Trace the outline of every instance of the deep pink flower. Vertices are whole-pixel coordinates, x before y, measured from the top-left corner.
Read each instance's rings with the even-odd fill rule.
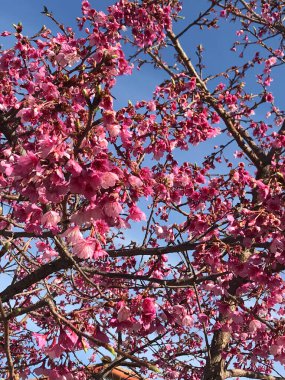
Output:
[[[93,259],[97,259],[101,257],[107,256],[108,255],[106,251],[102,249],[102,247],[98,240],[94,239],[94,244]]]
[[[129,208],[129,218],[135,221],[139,221],[146,220],[146,215],[135,205],[134,205]]]
[[[56,86],[49,82],[50,83],[43,83],[42,86],[43,93],[45,96],[47,100],[51,100],[58,99],[60,95],[60,94]]]
[[[274,97],[273,97],[272,93],[269,92],[265,94],[265,98],[266,102],[272,103],[274,101]]]
[[[150,327],[150,323],[156,318],[156,306],[155,302],[153,298],[148,297],[144,299],[142,303],[142,321],[145,328],[149,328]]]
[[[39,112],[38,108],[34,107],[30,106],[32,107],[22,108],[17,114],[17,116],[21,118],[21,122],[23,123],[30,122],[30,121],[38,116]]]
[[[39,160],[38,156],[34,154],[35,153],[29,151],[26,155],[21,156],[15,160],[15,164],[13,168],[12,175],[17,176],[22,176],[20,177],[26,176],[26,175],[31,173],[31,171],[35,169],[39,161]]]
[[[99,340],[100,341],[104,343],[109,343],[109,339],[107,335],[101,331],[99,327],[97,327],[95,331],[95,334],[93,336],[94,338]]]
[[[76,345],[79,339],[76,333],[73,331],[69,329],[65,330],[67,331],[61,330],[58,340],[58,344],[63,348],[68,351],[72,350]]]
[[[34,333],[32,334],[35,338],[37,342],[38,347],[41,349],[46,346],[47,340],[47,336],[43,334],[38,333]]]

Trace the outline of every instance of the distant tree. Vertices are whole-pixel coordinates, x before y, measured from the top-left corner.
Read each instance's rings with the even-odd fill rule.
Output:
[[[88,1],[82,1],[82,15],[77,19],[80,33],[62,25],[46,7],[43,12],[55,23],[55,34],[44,26],[36,36],[26,38],[21,24],[15,25],[15,46],[0,53],[0,222],[1,262],[0,343],[1,377],[7,379],[24,379],[45,376],[52,380],[102,379],[128,367],[131,378],[213,380],[242,377],[267,380],[284,379],[278,371],[285,362],[284,281],[285,258],[284,165],[285,132],[284,111],[277,103],[284,104],[284,88],[273,94],[270,85],[273,79],[284,82],[285,1],[223,0],[201,1],[201,14],[188,22],[181,20],[183,5],[176,0],[120,0],[103,13],[92,8]],[[121,108],[114,106],[113,91],[117,78],[148,63],[164,75],[164,79],[149,98]],[[209,71],[211,64],[204,59],[201,41],[196,40],[197,50],[192,51],[186,43],[195,37],[197,28],[214,32],[223,25],[237,33],[232,49],[236,52],[236,66],[230,66],[221,72]],[[198,152],[203,152],[202,164],[195,163]],[[216,59],[224,67],[226,63],[217,55]],[[104,354],[111,357],[101,365]],[[2,31],[3,38],[11,34]]]

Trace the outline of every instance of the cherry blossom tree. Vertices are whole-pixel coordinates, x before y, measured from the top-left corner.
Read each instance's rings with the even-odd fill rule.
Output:
[[[55,24],[51,31],[45,26],[35,36],[27,37],[21,24],[14,25],[15,30],[1,32],[2,39],[14,37],[15,45],[1,52],[0,61],[0,229],[2,290],[0,294],[0,345],[1,377],[9,380],[47,377],[52,380],[102,379],[123,372],[135,379],[161,379],[222,380],[230,378],[283,379],[281,372],[285,361],[285,295],[284,180],[285,117],[281,100],[271,89],[284,73],[285,2],[278,0],[223,0],[201,1],[201,13],[188,20],[182,20],[184,3],[177,0],[118,0],[105,13],[95,9],[96,1],[83,1],[77,30],[63,26],[47,7],[43,13]],[[237,33],[229,49],[237,64],[220,72],[211,70],[199,39],[194,50],[187,44],[196,30],[214,33],[225,25]],[[118,77],[131,74],[148,64],[165,79],[150,89],[149,98],[118,107],[113,95]],[[201,164],[195,163],[197,152],[202,152]]]

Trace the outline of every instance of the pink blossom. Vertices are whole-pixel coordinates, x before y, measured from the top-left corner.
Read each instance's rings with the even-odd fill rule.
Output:
[[[106,127],[111,137],[117,137],[120,133],[120,129],[121,131],[120,125],[116,124],[108,124],[107,127]]]
[[[188,83],[186,83],[187,90],[188,88],[191,92],[192,91],[196,88],[196,78],[194,77],[192,77]]]
[[[154,101],[149,101],[147,105],[148,110],[151,111],[155,111],[156,109],[156,105]]]
[[[273,97],[272,93],[269,93],[269,92],[265,94],[265,98],[266,102],[268,102],[272,103],[274,101],[274,97]]]
[[[268,67],[270,67],[274,65],[276,63],[277,59],[276,57],[271,57],[265,61],[265,65]]]
[[[259,321],[255,319],[253,320],[249,323],[249,331],[253,333],[257,331],[262,327],[262,323]]]
[[[274,49],[274,54],[277,56],[282,58],[284,55],[283,51],[280,49],[276,49],[275,51]]]
[[[66,43],[61,44],[61,48],[60,52],[55,56],[56,61],[59,66],[63,66],[63,67],[68,65],[70,67],[77,63],[80,59],[80,57],[78,56],[76,48],[75,48],[71,46]]]
[[[159,239],[165,239],[167,241],[171,241],[173,238],[173,230],[167,226],[165,226],[155,225],[154,228],[156,234]]]
[[[57,343],[56,339],[54,339],[52,345],[48,347],[44,350],[45,354],[49,356],[52,359],[56,359],[54,358],[60,357],[60,356],[65,350],[62,346]]]
[[[261,200],[264,200],[269,194],[269,189],[268,185],[264,184],[265,183],[260,180],[256,180],[255,183],[258,189],[259,196]]]
[[[99,327],[97,327],[94,335],[93,335],[95,339],[97,339],[102,342],[107,344],[109,343],[109,339],[107,335],[101,331]]]
[[[101,257],[107,256],[108,255],[106,251],[102,249],[102,247],[98,240],[94,239],[95,240],[94,245],[93,259],[95,259],[95,260]]]
[[[35,169],[39,161],[39,158],[33,152],[29,151],[28,151],[26,155],[21,156],[17,159],[15,160],[15,164],[13,168],[12,175],[17,176],[22,176],[22,177],[31,173],[31,171]]]
[[[243,152],[239,151],[235,151],[234,156],[236,158],[242,158],[244,154]]]
[[[38,333],[34,333],[32,334],[35,338],[37,342],[38,347],[41,349],[46,346],[47,340],[47,336],[43,334]]]
[[[178,379],[180,375],[181,374],[177,371],[171,369],[169,370],[168,370],[166,375],[166,379],[173,380]]]
[[[131,186],[135,188],[139,188],[139,187],[143,186],[143,183],[139,177],[132,175],[130,175],[129,179],[128,179]]]
[[[128,320],[131,314],[130,310],[126,305],[122,303],[122,304],[119,309],[118,311],[118,315],[117,318],[119,322],[122,322]]]
[[[142,303],[142,319],[143,323],[146,328],[149,328],[150,324],[156,317],[156,306],[155,302],[153,298],[148,297],[144,299]]]
[[[83,240],[83,236],[78,226],[74,226],[76,227],[70,227],[60,236],[66,237],[68,242],[71,244],[75,244]]]
[[[39,139],[38,144],[40,148],[40,155],[42,158],[46,158],[53,150],[55,146],[55,142],[52,138],[45,136],[40,140]]]
[[[77,343],[79,338],[78,338],[77,334],[69,329],[65,330],[61,330],[58,340],[58,344],[63,348],[68,351],[72,350],[75,346]]]
[[[282,346],[280,346],[276,344],[272,344],[269,348],[270,355],[271,353],[274,356],[280,355],[282,352]]]
[[[4,37],[12,35],[10,34],[12,33],[8,31],[4,31],[0,33],[0,36]]]
[[[88,259],[92,258],[94,253],[95,247],[95,239],[88,237],[90,238],[84,239],[82,239],[76,242],[77,243],[73,245],[73,250],[74,254],[80,258],[84,259]]]
[[[135,221],[139,221],[146,220],[146,215],[135,205],[134,205],[129,208],[129,218]]]
[[[43,93],[45,96],[47,100],[51,100],[59,98],[60,94],[56,86],[49,82],[50,83],[43,83],[42,86]]]
[[[193,324],[193,318],[188,314],[186,309],[183,306],[179,305],[175,305],[173,308],[173,315],[177,323],[182,326],[192,326]]]
[[[107,189],[107,188],[115,186],[116,182],[120,179],[119,178],[115,173],[110,172],[106,172],[105,174],[104,172],[100,178],[101,180],[101,184],[102,188]]]
[[[82,171],[82,168],[80,164],[74,160],[72,159],[71,158],[68,162],[66,167],[69,172],[74,176],[79,176]]]
[[[28,107],[26,108],[22,108],[17,114],[17,116],[21,118],[21,122],[23,123],[30,122],[30,121],[38,116],[39,112],[38,108],[34,107]]]
[[[116,201],[107,201],[103,207],[104,213],[109,217],[117,217],[119,216],[121,211],[122,211],[122,206]]]
[[[48,211],[42,216],[41,221],[41,222],[45,228],[52,229],[56,228],[61,219],[60,215],[57,212],[53,211]]]

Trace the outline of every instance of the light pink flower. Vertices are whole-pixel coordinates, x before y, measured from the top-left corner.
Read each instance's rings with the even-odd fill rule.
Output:
[[[82,240],[83,240],[83,236],[78,226],[74,226],[76,227],[71,227],[66,230],[61,236],[66,237],[66,238],[68,242],[69,243],[73,245],[77,243]]]
[[[80,57],[78,56],[76,48],[72,47],[66,43],[65,43],[61,45],[61,49],[59,53],[55,56],[56,61],[59,66],[64,66],[68,65],[70,67],[72,66],[80,60]]]
[[[72,159],[71,158],[68,162],[66,167],[69,172],[74,176],[79,176],[82,171],[82,168],[79,163]]]
[[[271,57],[265,61],[265,63],[266,67],[270,67],[274,65],[277,61],[277,58],[275,57]]]
[[[119,178],[115,173],[109,172],[105,172],[107,173],[102,173],[104,174],[100,177],[101,181],[101,184],[102,188],[107,189],[107,188],[115,186],[116,182],[120,179]]]
[[[193,317],[188,314],[186,309],[183,306],[179,305],[175,305],[173,308],[173,315],[176,322],[181,326],[192,326],[193,324]]]
[[[61,219],[60,215],[56,212],[54,211],[49,211],[43,215],[41,219],[41,221],[45,228],[52,229],[56,228]]]
[[[186,315],[182,320],[182,324],[183,326],[187,326],[189,327],[193,326],[193,320],[192,316],[188,315]]]
[[[109,124],[111,125],[107,125],[107,127],[106,127],[111,137],[117,137],[120,133],[120,129],[121,129],[119,125],[117,124]]]
[[[54,358],[60,357],[60,355],[64,352],[64,348],[56,342],[56,340],[55,338],[52,344],[52,345],[44,350],[45,354],[51,358],[52,359],[56,359]]]
[[[132,175],[131,175],[128,180],[129,180],[130,185],[135,188],[139,188],[139,187],[143,186],[143,183],[139,177]]]
[[[131,314],[130,310],[127,306],[126,307],[123,303],[118,311],[118,315],[117,318],[119,322],[122,322],[128,320]]]
[[[73,246],[73,250],[74,254],[80,258],[85,259],[92,258],[94,253],[95,247],[95,239],[89,237],[89,238],[80,240]]]
[[[262,325],[261,322],[255,319],[253,320],[249,323],[249,331],[251,332],[255,332],[260,329]]]
[[[39,112],[38,108],[34,107],[29,107],[31,108],[23,108],[17,113],[17,117],[19,117],[21,118],[21,122],[24,123],[28,122],[32,119],[37,117],[36,116],[40,113]]]
[[[122,206],[116,201],[108,201],[103,207],[104,213],[109,217],[117,217],[119,216],[121,211],[122,211]]]

